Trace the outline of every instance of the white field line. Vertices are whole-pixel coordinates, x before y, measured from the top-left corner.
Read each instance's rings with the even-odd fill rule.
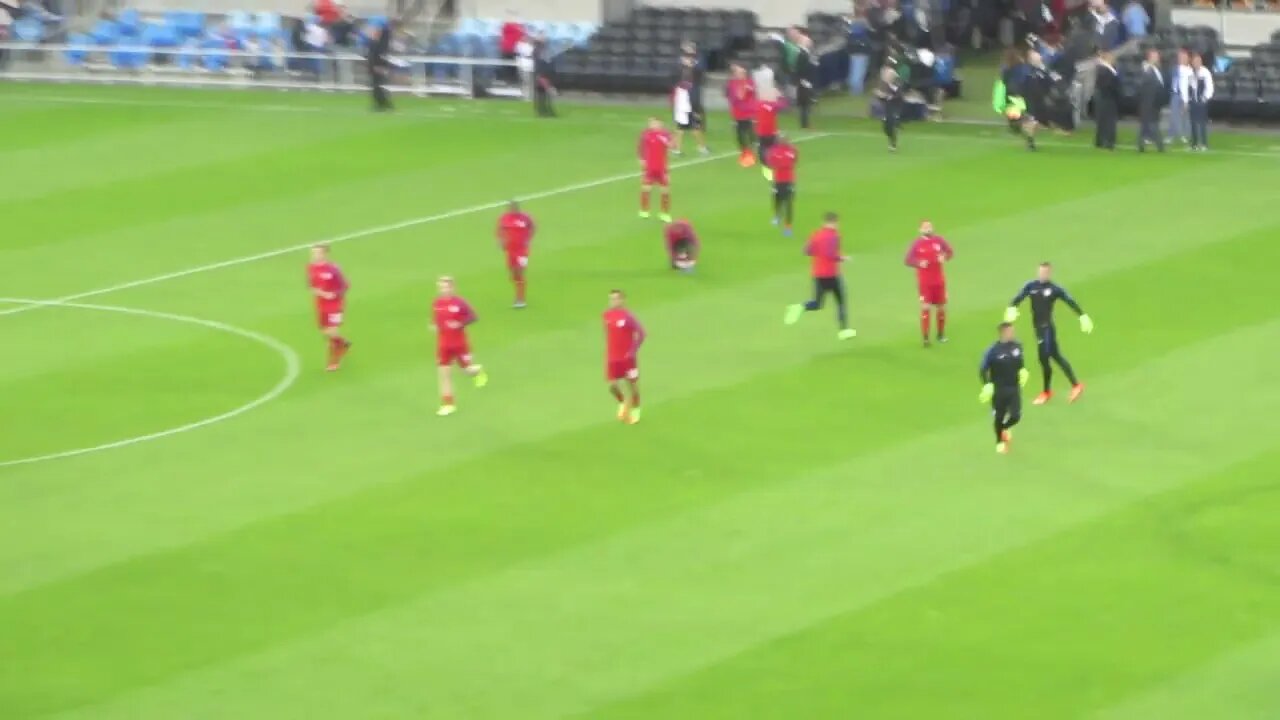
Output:
[[[149,285],[225,268],[233,267],[302,251],[318,243],[336,244],[501,208],[511,200],[505,199],[363,229],[323,239],[231,259],[69,295],[45,301],[25,301],[18,307],[0,311],[0,316],[17,314],[46,306],[70,303],[84,299]],[[629,172],[517,197],[522,201],[533,201],[594,188],[640,177],[639,172]],[[705,156],[673,165],[673,169],[686,168],[737,156],[737,152]],[[825,132],[797,138],[794,142],[803,142],[828,136]]]
[[[74,457],[138,444],[196,430],[238,417],[280,397],[298,378],[301,365],[300,358],[293,349],[279,340],[270,336],[216,321],[169,313],[123,307],[16,298],[0,298],[0,303],[12,303],[27,307],[35,306],[67,308],[132,315],[195,325],[249,339],[277,353],[284,360],[284,376],[264,394],[229,411],[197,421],[164,430],[102,444],[13,460],[0,460],[0,468],[31,464]]]

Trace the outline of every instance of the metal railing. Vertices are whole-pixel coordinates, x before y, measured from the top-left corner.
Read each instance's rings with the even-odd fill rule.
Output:
[[[347,51],[328,53],[295,53],[276,48],[241,50],[193,47],[171,48],[61,44],[40,44],[0,43],[0,80],[43,82],[77,82],[192,87],[256,88],[290,90],[359,91],[369,88],[367,62],[363,56]],[[427,95],[523,97],[513,62],[499,59],[404,54],[390,57],[393,68],[387,86],[393,92]]]

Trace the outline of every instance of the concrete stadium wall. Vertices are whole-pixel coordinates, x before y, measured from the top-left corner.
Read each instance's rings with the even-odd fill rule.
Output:
[[[804,24],[808,15],[813,12],[824,12],[841,14],[849,12],[851,8],[851,0],[727,0],[723,2],[699,2],[695,0],[648,0],[642,4],[656,6],[724,8],[729,9],[748,9],[756,13],[763,27],[781,27],[797,24]]]

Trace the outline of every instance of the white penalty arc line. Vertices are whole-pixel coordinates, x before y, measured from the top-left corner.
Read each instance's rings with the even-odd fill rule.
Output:
[[[275,385],[262,395],[231,410],[203,419],[161,431],[96,445],[13,460],[0,460],[0,468],[12,467],[62,459],[126,447],[200,429],[238,417],[280,397],[292,386],[300,375],[301,361],[295,350],[281,341],[270,336],[217,321],[170,313],[115,306],[19,298],[0,298],[0,303],[53,307],[116,313],[164,320],[200,326],[251,340],[270,349],[284,359],[284,375]]]
[[[18,301],[26,304],[0,312],[0,316],[18,314],[45,306],[71,303],[80,300],[259,261],[299,252],[320,243],[332,245],[501,208],[511,200],[500,200],[482,204],[368,228],[332,237],[223,261],[111,286],[73,294],[46,301]],[[525,195],[516,195],[519,201],[533,201],[590,189],[641,177],[639,172],[630,172]],[[672,169],[685,168],[739,156],[734,152],[710,155],[675,164]],[[831,133],[816,133],[794,139],[798,143],[831,136]]]

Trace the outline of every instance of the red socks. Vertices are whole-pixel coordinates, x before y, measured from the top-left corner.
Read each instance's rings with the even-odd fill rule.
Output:
[[[630,385],[630,389],[631,401],[630,406],[633,408],[640,408],[640,395],[638,385],[634,381]]]
[[[670,208],[670,195],[667,193],[663,193],[661,197],[661,208],[663,213],[669,212]]]
[[[339,336],[329,338],[328,354],[329,364],[333,365],[338,363],[345,352],[347,345],[347,341],[343,338]]]
[[[525,302],[526,292],[526,281],[522,279],[515,281],[515,285],[516,301],[521,303]]]
[[[937,310],[937,334],[940,338],[945,336],[946,330],[946,312],[944,308],[939,307]]]
[[[648,212],[650,205],[650,193],[645,191],[641,191],[640,198],[640,205],[641,211]]]
[[[920,325],[922,336],[926,341],[929,339],[930,327],[931,321],[929,309],[922,309],[920,317]]]

